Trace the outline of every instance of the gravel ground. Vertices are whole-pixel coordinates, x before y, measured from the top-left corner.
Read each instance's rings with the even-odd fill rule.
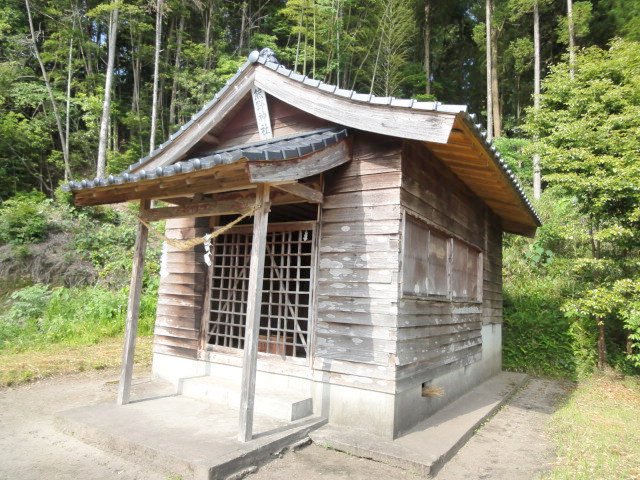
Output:
[[[117,372],[112,371],[93,372],[62,376],[15,388],[0,389],[0,479],[167,479],[166,474],[130,459],[125,459],[90,446],[57,431],[53,424],[53,414],[58,411],[79,406],[115,399]],[[546,432],[545,425],[558,404],[568,393],[568,387],[561,383],[547,380],[533,379],[513,399],[479,430],[476,434],[438,474],[436,480],[477,479],[517,480],[534,478],[549,468],[554,460],[554,447]],[[262,467],[246,480],[275,479],[324,479],[335,480],[347,478],[357,480],[396,479],[418,478],[411,472],[312,445],[297,452],[289,453]]]

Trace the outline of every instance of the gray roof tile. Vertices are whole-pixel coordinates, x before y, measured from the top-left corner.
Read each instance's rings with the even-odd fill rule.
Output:
[[[68,191],[76,191],[114,184],[133,183],[140,181],[169,176],[236,162],[245,157],[249,161],[272,161],[292,159],[318,151],[335,144],[347,137],[348,133],[346,129],[341,127],[331,127],[289,136],[260,141],[219,150],[167,166],[148,171],[143,169],[133,174],[128,172],[116,176],[110,175],[108,179],[84,179],[80,181],[71,181],[62,188]]]

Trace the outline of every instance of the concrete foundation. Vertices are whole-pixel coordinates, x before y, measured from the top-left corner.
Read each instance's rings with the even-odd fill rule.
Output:
[[[366,430],[353,428],[346,429],[335,425],[329,424],[310,433],[311,439],[317,444],[356,456],[371,459],[425,476],[432,476],[462,447],[480,425],[496,412],[528,380],[525,374],[503,372],[495,376],[475,387],[425,420],[414,426],[412,430],[401,437],[394,440],[373,435]]]
[[[441,388],[443,392],[442,397],[422,397],[422,383],[417,383],[409,388],[397,393],[395,397],[394,424],[393,439],[409,431],[416,425],[478,385],[501,372],[502,368],[502,357],[501,353],[502,333],[500,324],[491,324],[482,326],[482,356],[481,360],[464,367],[429,380],[429,384]]]
[[[65,411],[56,415],[56,424],[59,429],[97,447],[123,455],[133,457],[138,462],[150,463],[163,470],[172,477],[191,478],[199,480],[218,480],[242,477],[242,472],[251,471],[279,455],[284,449],[293,448],[301,442],[308,441],[309,432],[325,424],[326,420],[311,417],[295,422],[288,422],[257,414],[254,419],[254,439],[245,443],[238,441],[238,410],[181,396],[169,396],[138,401],[120,407],[113,403],[93,405]]]
[[[313,415],[325,418],[332,424],[362,429],[368,433],[390,439],[394,439],[410,430],[430,416],[468,391],[501,371],[501,324],[490,324],[482,327],[482,358],[477,362],[435,378],[423,380],[441,388],[445,394],[440,397],[422,397],[422,380],[395,393],[390,393],[338,384],[323,380],[322,372],[313,372],[311,368],[301,367],[274,372],[272,363],[269,369],[259,364],[256,382],[256,404],[262,402],[284,410],[263,411],[277,418],[299,418],[300,413],[292,417],[286,406],[307,398],[311,399]],[[182,393],[187,379],[198,377],[211,377],[217,379],[227,388],[238,388],[242,372],[241,366],[237,365],[189,359],[162,354],[154,354],[153,374],[174,384],[177,392]],[[282,392],[290,392],[290,401],[277,403],[268,397],[270,391],[280,399],[284,398]],[[232,402],[236,396],[230,394],[226,396]],[[305,402],[305,411],[311,410],[309,404]]]

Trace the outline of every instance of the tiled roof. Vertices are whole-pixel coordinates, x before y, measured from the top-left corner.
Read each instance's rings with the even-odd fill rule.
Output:
[[[143,173],[143,170],[134,174],[128,173],[141,167],[160,153],[171,142],[184,132],[206,112],[210,110],[250,65],[258,63],[284,76],[310,87],[316,88],[323,92],[338,96],[352,101],[401,108],[405,108],[421,111],[432,111],[460,115],[473,129],[483,143],[493,161],[503,172],[532,215],[540,223],[540,219],[515,175],[501,158],[494,145],[487,138],[487,134],[477,122],[477,115],[468,113],[466,105],[445,104],[438,102],[424,102],[411,99],[401,99],[393,97],[380,97],[373,95],[360,93],[316,80],[286,68],[279,63],[271,49],[266,48],[259,52],[254,51],[249,54],[248,59],[215,95],[213,99],[209,102],[165,142],[157,147],[153,152],[128,168],[127,172],[117,176],[104,179],[83,180],[79,182],[71,182],[62,188],[73,191],[86,188],[127,182]],[[162,167],[169,172],[172,166]],[[154,175],[150,172],[145,172],[146,175]]]
[[[79,182],[73,181],[66,185],[66,190],[76,191],[110,185],[114,185],[135,182],[211,168],[218,165],[234,163],[244,158],[250,161],[271,161],[284,160],[301,157],[335,144],[347,137],[348,133],[345,128],[337,127],[331,127],[284,137],[254,142],[215,151],[199,157],[190,159],[148,171],[142,170],[133,174],[128,172],[115,176],[111,175],[105,179],[83,180]]]
[[[358,93],[352,90],[341,89],[334,85],[330,85],[297,73],[286,68],[277,62],[273,53],[268,48],[259,53],[255,51],[249,55],[249,61],[261,64],[275,72],[308,86],[313,87],[325,92],[352,100],[377,105],[388,105],[394,107],[401,107],[422,110],[461,114],[462,116],[479,136],[494,162],[503,172],[536,220],[541,223],[540,218],[527,197],[522,186],[515,175],[501,157],[495,146],[487,138],[487,133],[477,121],[477,115],[468,113],[466,105],[443,104],[439,102],[422,102],[411,99],[398,99],[394,97],[377,97],[373,95]]]

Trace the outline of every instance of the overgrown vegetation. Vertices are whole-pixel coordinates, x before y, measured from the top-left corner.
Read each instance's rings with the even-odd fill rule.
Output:
[[[533,242],[518,238],[508,238],[505,254],[505,367],[542,375],[583,377],[608,362],[623,373],[639,373],[640,365],[640,166],[636,158],[640,149],[640,121],[637,113],[640,108],[640,44],[618,40],[607,50],[592,48],[579,52],[573,79],[569,78],[567,64],[559,64],[545,80],[540,110],[529,112],[526,127],[539,141],[505,149],[515,170],[522,170],[523,161],[533,149],[543,152],[545,180],[549,183],[537,207],[544,223]]]
[[[56,375],[92,370],[114,369],[120,367],[122,353],[123,341],[121,337],[101,340],[98,344],[84,345],[51,344],[38,346],[22,352],[0,351],[0,387],[12,386]],[[147,367],[151,364],[152,354],[152,337],[138,337],[134,360],[136,366]]]
[[[0,315],[0,354],[37,350],[52,345],[80,346],[93,344],[118,335],[123,332],[131,262],[131,251],[134,241],[134,212],[128,210],[96,209],[77,210],[70,205],[66,195],[60,194],[53,201],[38,193],[16,195],[0,205],[0,268],[3,277],[2,308]],[[139,333],[144,336],[153,333],[158,276],[159,246],[152,243],[148,255],[140,313]]]

